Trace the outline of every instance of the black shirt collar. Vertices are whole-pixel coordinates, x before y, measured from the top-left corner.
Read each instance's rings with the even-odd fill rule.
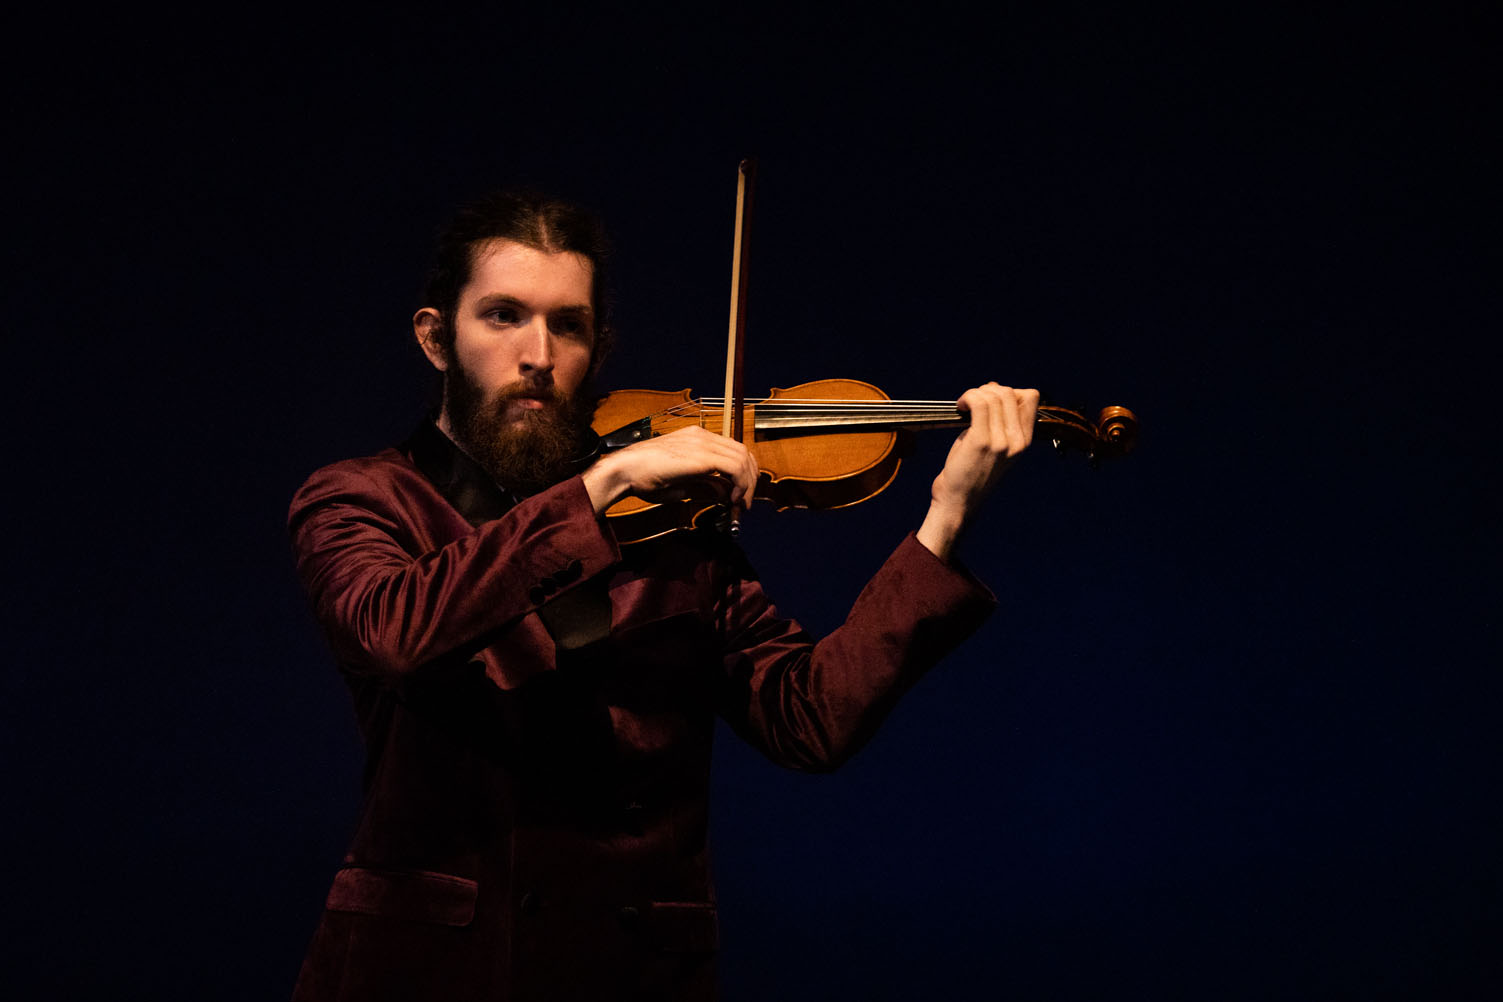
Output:
[[[401,447],[418,469],[465,519],[475,526],[502,516],[516,504],[518,499],[494,480],[479,464],[456,445],[430,418],[425,418]]]

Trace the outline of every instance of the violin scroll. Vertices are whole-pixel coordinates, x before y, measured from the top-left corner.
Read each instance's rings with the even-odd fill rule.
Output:
[[[1132,451],[1136,444],[1138,431],[1138,423],[1134,414],[1128,408],[1117,406],[1102,408],[1098,418],[1097,425],[1100,438],[1111,446],[1113,455],[1124,455]]]
[[[1036,425],[1051,440],[1057,451],[1064,452],[1071,450],[1084,452],[1093,464],[1105,459],[1112,459],[1130,453],[1136,445],[1138,434],[1138,421],[1131,410],[1120,406],[1103,407],[1094,423],[1077,410],[1042,403],[1038,410]]]

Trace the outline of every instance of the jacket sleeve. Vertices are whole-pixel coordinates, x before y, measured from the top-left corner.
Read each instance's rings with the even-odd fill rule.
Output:
[[[296,495],[288,518],[299,575],[340,661],[356,672],[401,677],[475,642],[489,632],[521,619],[559,591],[571,588],[609,567],[620,557],[615,542],[599,523],[580,478],[569,479],[519,504],[507,514],[442,545],[429,546],[423,526],[435,520],[433,506],[443,504],[416,474],[353,464],[338,464],[315,473]]]
[[[941,561],[909,534],[862,592],[842,626],[815,644],[795,621],[780,618],[750,571],[733,575],[725,591],[722,623],[725,651],[720,713],[740,735],[781,765],[814,771],[831,770],[845,761],[869,739],[905,690],[978,627],[993,612],[997,601],[988,589],[963,569]]]

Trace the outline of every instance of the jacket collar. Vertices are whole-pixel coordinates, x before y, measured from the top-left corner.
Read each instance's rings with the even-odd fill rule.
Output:
[[[501,486],[474,460],[464,452],[429,418],[425,418],[401,447],[418,469],[465,519],[476,526],[504,515],[519,501],[513,494]]]

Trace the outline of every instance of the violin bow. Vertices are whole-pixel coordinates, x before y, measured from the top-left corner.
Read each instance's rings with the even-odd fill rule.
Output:
[[[743,441],[744,392],[743,379],[745,336],[746,293],[748,276],[747,263],[750,239],[750,214],[755,178],[755,159],[745,158],[739,163],[732,266],[729,324],[724,399],[728,405],[723,409],[721,435]],[[739,535],[739,518],[733,508],[728,530],[733,537]]]

